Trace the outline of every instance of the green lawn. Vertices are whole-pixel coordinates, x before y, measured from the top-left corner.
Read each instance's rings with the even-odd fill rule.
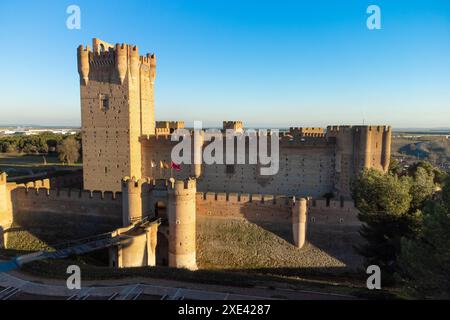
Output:
[[[39,176],[40,175],[48,173],[50,171],[54,171],[62,169],[73,169],[82,167],[82,163],[78,163],[70,165],[64,164],[59,161],[56,155],[38,155],[16,154],[12,154],[0,153],[0,172],[7,172],[9,179],[15,178]]]
[[[7,166],[23,166],[27,167],[40,166],[56,166],[54,165],[63,166],[67,166],[69,165],[61,163],[58,159],[56,155],[40,155],[18,154],[0,153],[0,165]],[[79,166],[83,164],[82,163],[76,163],[69,166]]]

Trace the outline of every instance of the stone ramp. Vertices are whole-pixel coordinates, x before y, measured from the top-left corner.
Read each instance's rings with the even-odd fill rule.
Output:
[[[52,252],[44,251],[40,251],[28,254],[22,255],[6,262],[0,262],[0,272],[6,272],[20,267],[24,264],[36,261],[48,259],[56,259],[65,258],[71,254],[75,254],[77,255],[86,253],[113,246],[129,239],[127,234],[142,226],[155,223],[160,223],[160,219],[150,219],[146,216],[145,218],[135,221],[127,231],[122,234],[118,234],[114,231],[90,237],[67,242],[62,244],[54,245],[56,250]]]

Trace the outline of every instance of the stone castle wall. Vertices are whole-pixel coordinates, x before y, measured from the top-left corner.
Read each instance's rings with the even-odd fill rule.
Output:
[[[210,192],[206,193],[198,192],[196,196],[197,215],[204,217],[245,219],[251,222],[292,223],[292,198],[284,196],[264,195],[258,194],[214,193]],[[308,211],[307,216],[308,224],[316,225],[345,226],[359,226],[358,211],[354,206],[353,201],[343,201],[320,199],[308,201]]]
[[[122,201],[120,193],[114,194],[110,192],[92,192],[84,190],[56,189],[49,189],[45,187],[35,187],[30,184],[22,185],[9,184],[11,214],[13,226],[19,226],[27,229],[39,237],[53,241],[58,237],[60,241],[69,238],[75,239],[110,231],[120,226],[122,221]]]
[[[11,198],[10,187],[6,180],[6,174],[1,172],[0,177],[0,241],[2,237],[1,235],[3,230],[8,228],[12,223],[12,211]]]
[[[279,194],[302,196],[322,197],[326,194],[332,192],[334,187],[335,155],[335,145],[334,140],[329,140],[322,137],[306,137],[289,140],[280,140],[280,155],[279,170],[277,174],[272,176],[265,176],[260,174],[260,168],[258,164],[239,164],[231,165],[221,164],[201,165],[201,173],[197,181],[197,190],[204,192],[227,192],[250,193]],[[178,179],[185,179],[194,172],[193,165],[181,164],[181,171],[171,170],[171,151],[178,142],[170,140],[170,136],[164,135],[162,136],[151,136],[141,137],[143,159],[142,164],[143,176],[150,176],[158,178],[168,178],[172,176]],[[249,155],[247,141],[245,155],[248,163]],[[226,143],[224,139],[224,155],[227,151]],[[202,148],[206,148],[210,142],[206,142]],[[191,146],[195,145],[192,140]]]
[[[88,235],[103,230],[108,226],[115,227],[122,225],[123,212],[122,203],[122,193],[61,189],[49,189],[48,181],[38,181],[20,185],[10,183],[6,184],[5,192],[1,193],[3,206],[1,218],[2,225],[6,228],[10,226],[12,222],[22,226],[66,225],[77,229],[79,223],[93,224],[86,230]],[[196,211],[196,216],[229,219],[246,219],[251,222],[292,223],[292,198],[287,196],[252,194],[197,192],[195,197]],[[351,201],[343,201],[318,199],[308,201],[308,223],[333,226],[342,225],[360,225],[357,216],[358,212]],[[155,203],[162,201],[167,205],[167,192],[162,185],[155,184],[152,190],[148,189],[142,193],[142,213],[151,215],[155,214]],[[101,226],[97,230],[96,225]],[[83,230],[78,230],[83,234]]]

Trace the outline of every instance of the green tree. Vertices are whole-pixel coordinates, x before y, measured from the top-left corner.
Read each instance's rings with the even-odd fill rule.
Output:
[[[58,158],[61,162],[68,163],[74,163],[78,161],[80,157],[80,143],[73,137],[67,137],[67,138],[61,141],[58,145],[57,150],[58,154]]]
[[[356,250],[365,258],[365,265],[377,264],[383,271],[383,280],[384,284],[392,284],[394,280],[393,276],[398,269],[398,258],[401,248],[401,239],[404,237],[408,238],[414,237],[420,224],[421,216],[420,212],[411,213],[411,203],[413,198],[410,192],[412,180],[410,177],[398,177],[394,175],[386,174],[373,169],[363,170],[352,185],[353,198],[356,206],[360,210],[359,218],[363,224],[360,230],[361,235],[365,241],[361,245],[356,246]]]
[[[430,162],[421,160],[417,162],[410,166],[408,170],[408,175],[412,177],[414,177],[416,173],[419,168],[425,169],[429,175],[433,175],[434,179],[434,183],[439,185],[442,186],[445,182],[448,176],[449,175],[445,172],[433,166]]]
[[[428,206],[425,210],[422,229],[417,239],[403,239],[400,261],[407,284],[416,293],[421,297],[432,296],[437,297],[450,298],[450,181],[448,181],[442,192],[442,200]]]
[[[411,179],[408,177],[398,177],[394,175],[388,175],[374,169],[363,169],[352,185],[352,192],[356,207],[363,213],[374,213],[383,212],[396,215],[401,215],[407,212],[410,208],[412,197],[409,193],[411,186]]]
[[[404,171],[402,166],[398,160],[394,158],[391,158],[389,168],[388,170],[390,174],[398,176],[400,176],[403,174],[403,170]]]
[[[413,180],[410,192],[412,197],[412,201],[411,206],[413,210],[420,210],[423,206],[427,200],[431,200],[436,186],[434,182],[434,172],[433,167],[430,171],[420,165],[413,173]]]

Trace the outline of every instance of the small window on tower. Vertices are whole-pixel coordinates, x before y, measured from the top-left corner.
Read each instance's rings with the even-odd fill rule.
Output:
[[[101,94],[100,95],[100,107],[103,111],[107,111],[109,108],[109,97],[107,95]]]
[[[226,165],[226,174],[234,174],[235,172],[235,166],[233,165]]]

